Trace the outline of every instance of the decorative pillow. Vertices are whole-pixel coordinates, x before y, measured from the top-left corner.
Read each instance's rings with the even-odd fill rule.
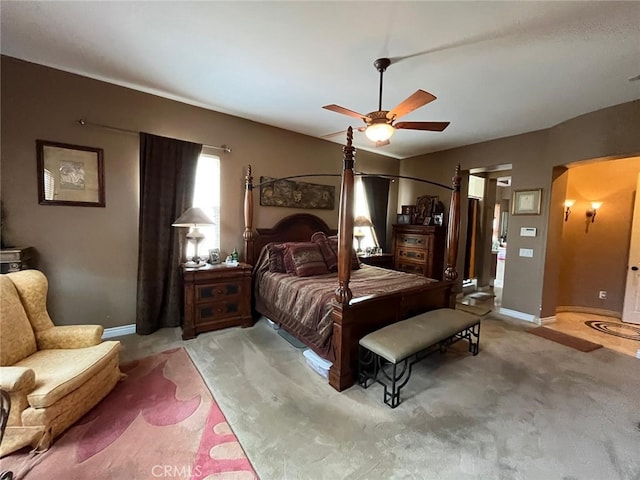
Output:
[[[338,263],[337,257],[336,253],[330,245],[327,237],[324,232],[315,232],[311,238],[312,242],[316,243],[319,247],[329,272],[336,272]]]
[[[269,244],[267,248],[269,259],[269,271],[273,273],[286,273],[286,269],[284,260],[284,256],[286,248],[284,244]]]
[[[351,259],[351,270],[360,269],[360,262],[357,255],[356,251],[352,248]],[[334,235],[334,236],[327,237],[330,246],[335,253],[337,258],[338,252],[338,237]]]
[[[288,249],[290,253],[295,269],[296,276],[304,277],[329,273],[323,256],[318,245],[312,242],[305,242],[292,244]]]
[[[284,246],[285,248],[283,256],[286,274],[296,275],[295,266],[292,256],[291,249],[292,246],[296,245],[296,243],[291,242],[289,243],[285,243]]]

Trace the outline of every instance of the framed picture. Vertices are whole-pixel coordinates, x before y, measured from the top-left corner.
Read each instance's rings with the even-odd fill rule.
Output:
[[[36,140],[38,189],[39,205],[59,205],[105,207],[105,201],[103,167],[103,149],[90,147],[51,142],[42,140]]]
[[[409,214],[397,214],[397,224],[411,224],[412,222],[412,218],[413,216]]]
[[[425,217],[432,217],[434,213],[436,203],[438,202],[438,196],[423,195],[417,198],[416,204],[415,215],[415,224],[424,224]]]
[[[528,190],[516,190],[513,192],[512,207],[512,215],[539,215],[541,211],[541,197],[542,189],[530,189]]]
[[[220,250],[219,248],[215,248],[213,249],[209,249],[209,256],[208,263],[213,264],[211,265],[219,264],[221,263]]]
[[[433,224],[436,226],[443,226],[444,224],[444,213],[438,213],[433,215]]]
[[[432,219],[432,217],[430,216],[428,216],[424,218],[423,225],[427,226],[431,225]]]

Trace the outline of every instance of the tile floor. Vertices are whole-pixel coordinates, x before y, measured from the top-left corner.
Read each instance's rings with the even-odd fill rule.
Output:
[[[636,331],[640,325],[625,323],[616,318],[585,313],[571,312],[558,312],[556,315],[556,321],[551,323],[545,324],[546,327],[584,339],[592,342],[601,344],[605,347],[635,357],[640,355],[640,341],[620,337],[598,331],[584,323],[589,320],[613,322],[621,326],[612,330],[627,334],[633,334],[633,330],[625,326],[633,327]]]
[[[614,322],[620,326],[610,330],[632,335],[634,328],[637,332],[639,325],[624,323],[618,318],[585,313],[571,312],[559,312],[556,316],[556,320],[543,326],[584,339],[602,345],[607,348],[635,357],[640,358],[640,341],[624,338],[601,332],[585,324],[588,320]],[[495,294],[495,297],[487,299],[475,299],[466,294],[459,302],[466,305],[481,306],[492,306],[494,311],[498,311],[501,304],[502,288],[494,287],[485,292]]]

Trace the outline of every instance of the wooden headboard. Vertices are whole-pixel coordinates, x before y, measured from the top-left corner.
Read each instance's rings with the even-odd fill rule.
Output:
[[[249,239],[245,238],[245,262],[255,266],[262,249],[265,245],[271,242],[301,242],[310,241],[311,237],[314,233],[320,231],[328,235],[337,235],[337,229],[332,229],[320,218],[315,215],[304,213],[290,215],[282,219],[273,228],[257,228],[255,233]]]

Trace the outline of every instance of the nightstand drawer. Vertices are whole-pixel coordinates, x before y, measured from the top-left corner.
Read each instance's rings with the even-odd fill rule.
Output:
[[[226,301],[202,304],[197,305],[195,309],[196,316],[195,320],[198,325],[204,323],[232,317],[236,317],[241,314],[241,302],[239,298],[235,300],[230,299]]]
[[[195,285],[195,300],[197,304],[227,299],[230,297],[239,296],[241,292],[241,285],[236,281],[231,281],[227,282],[223,282],[215,284],[203,285]]]
[[[422,263],[429,257],[429,253],[427,249],[418,249],[398,248],[397,252],[397,256],[400,261],[405,260],[413,260],[418,261]]]
[[[428,245],[428,236],[424,235],[416,234],[399,234],[397,240],[397,246],[402,247],[409,247],[426,248]]]

